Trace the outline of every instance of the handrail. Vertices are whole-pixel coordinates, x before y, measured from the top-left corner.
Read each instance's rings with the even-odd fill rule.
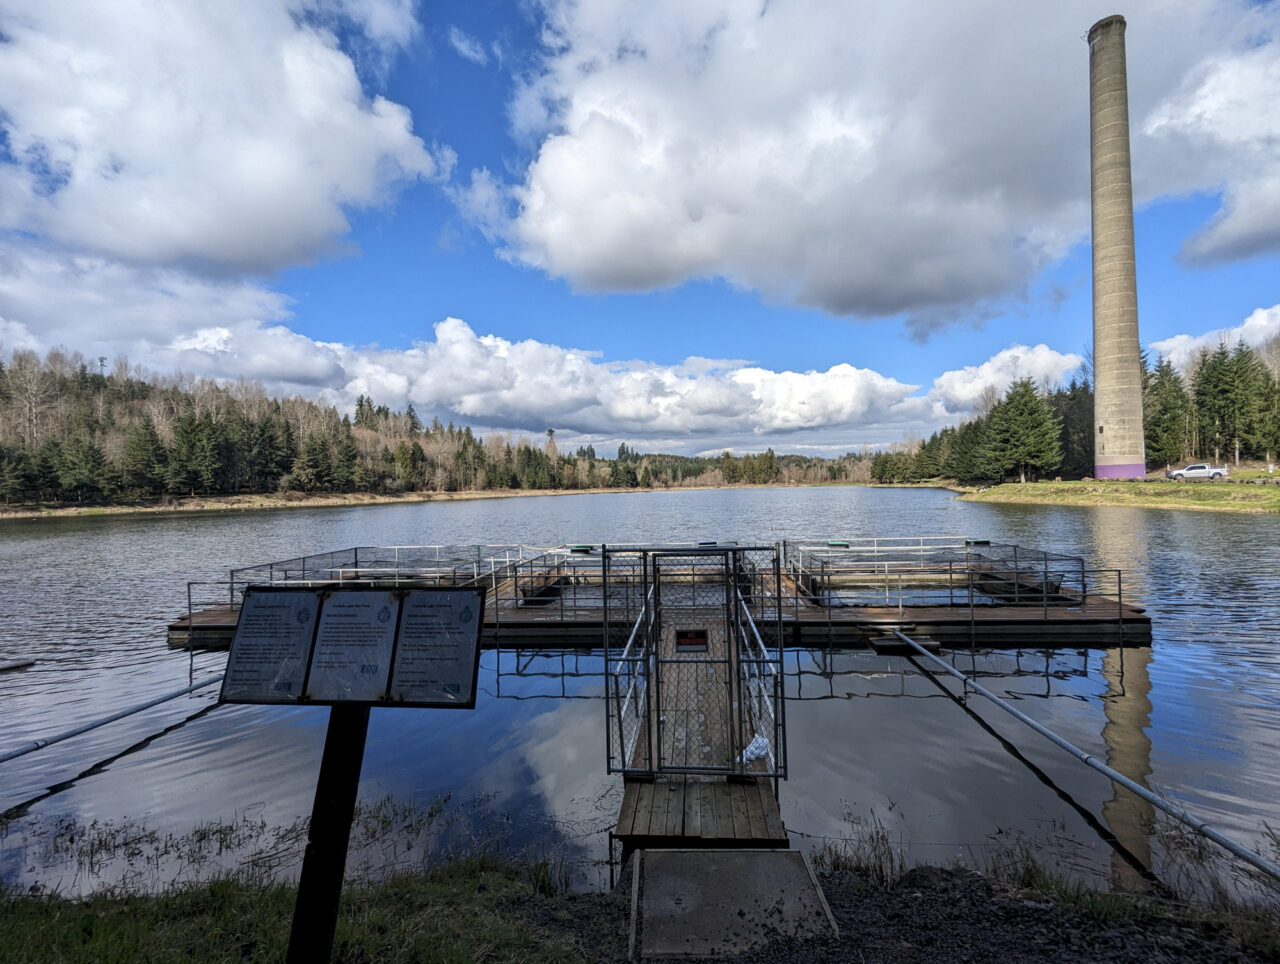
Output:
[[[1085,764],[1159,809],[1185,824],[1259,870],[1276,880],[1280,880],[1280,866],[1230,839],[1203,821],[1193,816],[1178,804],[1155,793],[1085,752],[1002,699],[927,650],[901,631],[895,629],[894,633],[917,653],[980,694]]]

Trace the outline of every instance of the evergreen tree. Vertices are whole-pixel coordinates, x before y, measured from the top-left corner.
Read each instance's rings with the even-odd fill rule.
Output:
[[[1192,380],[1192,397],[1194,404],[1194,428],[1196,435],[1193,451],[1202,457],[1210,456],[1215,463],[1221,461],[1222,448],[1228,443],[1228,428],[1230,421],[1232,367],[1231,354],[1223,342],[1214,352],[1202,352]]]
[[[423,428],[423,424],[416,412],[412,403],[409,403],[406,408],[405,414],[410,434],[418,434],[422,432]]]
[[[978,418],[963,424],[957,428],[947,457],[943,464],[943,470],[945,474],[962,482],[973,482],[985,478],[981,455],[986,434],[987,418]]]
[[[30,457],[21,448],[0,446],[0,497],[7,503],[22,501],[29,497],[36,486]]]
[[[1241,340],[1232,352],[1227,372],[1225,437],[1233,453],[1233,463],[1238,465],[1242,454],[1254,455],[1260,451],[1264,434],[1266,370],[1257,354]]]
[[[1059,472],[1062,476],[1076,479],[1091,475],[1094,470],[1093,408],[1094,398],[1092,390],[1087,381],[1077,381],[1074,377],[1065,390],[1059,389],[1046,399],[1051,411],[1061,425],[1060,438],[1063,456]]]
[[[62,447],[57,464],[58,485],[63,495],[72,496],[78,501],[101,494],[106,461],[103,452],[91,439],[81,435],[71,437]]]
[[[1280,379],[1268,370],[1264,370],[1263,410],[1261,416],[1262,427],[1260,445],[1264,459],[1270,463],[1280,451]]]
[[[36,499],[43,501],[56,499],[60,493],[58,473],[58,465],[60,461],[62,444],[55,438],[49,437],[41,442],[31,459],[31,473]]]
[[[1187,427],[1189,403],[1183,379],[1167,358],[1161,357],[1150,378],[1143,401],[1147,466],[1169,466],[1183,458],[1188,450]]]
[[[420,470],[426,460],[425,453],[418,442],[401,441],[394,453],[393,471],[394,483],[398,491],[411,491],[417,489],[420,481]]]
[[[353,435],[350,421],[344,416],[333,456],[332,485],[336,491],[350,492],[356,489],[360,466],[359,451]]]
[[[122,484],[125,489],[149,496],[158,495],[164,488],[166,477],[166,465],[165,450],[150,415],[130,424],[126,432],[121,457],[120,471]]]
[[[220,468],[216,428],[209,414],[197,415],[190,409],[175,421],[173,428],[173,441],[167,457],[166,486],[170,492],[195,494],[213,492]]]
[[[314,432],[308,434],[298,456],[294,459],[291,472],[294,482],[301,491],[308,492],[328,491],[332,480],[332,457],[328,441]]]
[[[1026,482],[1028,477],[1055,470],[1062,464],[1062,451],[1059,437],[1060,427],[1046,403],[1039,395],[1030,379],[1022,379],[1011,386],[1004,398],[988,415],[986,435],[980,458],[988,475],[999,478],[1016,471],[1021,482]]]

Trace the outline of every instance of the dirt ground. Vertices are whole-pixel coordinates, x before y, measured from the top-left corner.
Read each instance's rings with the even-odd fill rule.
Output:
[[[1235,929],[1218,916],[1174,906],[1137,903],[1118,913],[1096,915],[1081,907],[1056,903],[1045,897],[1013,889],[968,870],[915,868],[894,885],[882,887],[852,873],[832,872],[818,874],[828,902],[840,929],[839,937],[802,942],[778,940],[749,953],[715,960],[738,962],[916,962],[934,964],[965,962],[1245,962],[1280,960],[1273,921],[1268,935],[1246,950],[1239,947]],[[532,926],[562,937],[588,960],[626,961],[630,903],[625,892],[605,895],[573,895],[546,902],[527,902],[512,910]]]

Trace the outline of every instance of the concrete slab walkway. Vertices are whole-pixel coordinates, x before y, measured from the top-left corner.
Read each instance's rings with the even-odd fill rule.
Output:
[[[805,853],[788,850],[648,850],[637,853],[638,898],[633,899],[632,934],[632,959],[719,956],[743,952],[779,936],[802,937],[838,934],[837,926]]]

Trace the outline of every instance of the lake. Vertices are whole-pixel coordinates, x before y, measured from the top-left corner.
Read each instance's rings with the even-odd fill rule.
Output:
[[[5,522],[0,527],[0,660],[31,656],[38,665],[0,676],[6,750],[222,672],[226,654],[169,651],[164,627],[185,610],[187,582],[223,579],[233,567],[357,545],[742,541],[937,535],[1002,541],[1083,556],[1091,566],[1124,570],[1126,600],[1146,606],[1153,622],[1150,648],[958,652],[953,661],[1034,718],[1131,777],[1173,798],[1232,838],[1275,855],[1266,827],[1280,821],[1279,517],[1112,508],[968,505],[944,490],[822,487],[625,493],[192,515],[105,516]],[[982,699],[958,700],[959,684],[923,675],[903,657],[798,650],[785,653],[790,778],[780,789],[782,816],[795,845],[815,850],[842,838],[884,839],[909,862],[965,862],[981,868],[1025,850],[1093,883],[1134,886],[1133,863],[1152,863],[1164,876],[1190,873],[1181,847],[1153,823],[1151,811]],[[81,892],[114,882],[153,887],[252,859],[288,871],[297,853],[296,821],[309,815],[328,713],[325,709],[217,706],[215,686],[0,766],[0,810],[6,811],[0,877],[7,885]],[[484,652],[478,704],[474,712],[374,709],[359,794],[370,807],[385,799],[425,808],[448,796],[412,854],[382,809],[384,832],[361,853],[368,863],[418,861],[439,851],[488,846],[547,856],[568,867],[581,887],[608,885],[608,834],[621,799],[621,778],[606,775],[600,655]],[[190,852],[192,832],[220,853]],[[224,825],[216,848],[202,828]]]

